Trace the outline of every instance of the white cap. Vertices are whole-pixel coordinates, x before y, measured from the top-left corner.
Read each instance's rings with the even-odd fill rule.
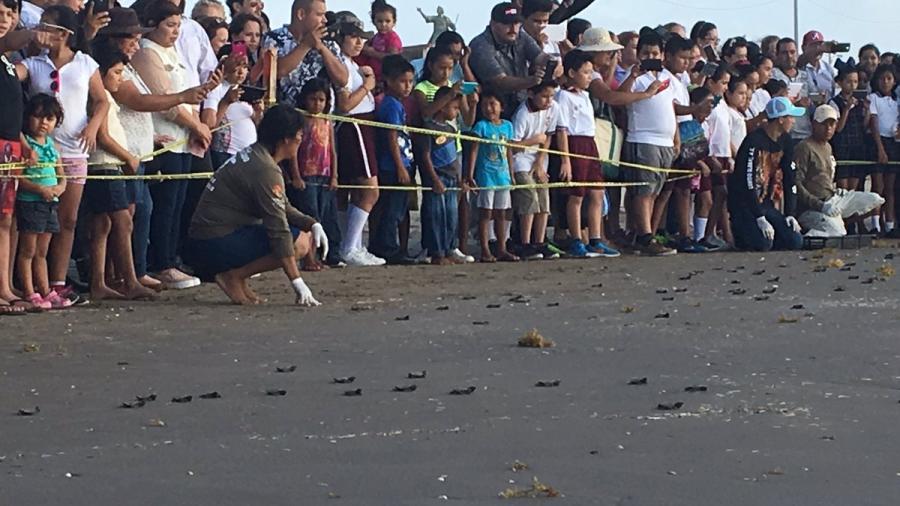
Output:
[[[576,49],[588,52],[613,51],[623,49],[623,46],[612,41],[609,33],[606,29],[598,27],[592,27],[584,32],[581,44]]]
[[[830,119],[837,121],[839,118],[839,112],[832,106],[828,104],[824,104],[817,107],[814,113],[814,121],[818,123],[822,123]]]

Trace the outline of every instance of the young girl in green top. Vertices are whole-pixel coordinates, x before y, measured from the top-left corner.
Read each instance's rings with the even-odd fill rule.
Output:
[[[26,105],[24,127],[29,148],[38,154],[38,165],[24,169],[25,178],[21,179],[16,204],[16,215],[19,234],[19,243],[16,264],[25,298],[36,307],[47,309],[65,308],[73,305],[70,300],[62,297],[50,289],[48,276],[47,253],[52,235],[59,232],[59,223],[57,213],[59,197],[66,189],[66,179],[56,177],[64,174],[63,167],[59,164],[60,156],[50,135],[53,130],[63,119],[62,106],[53,96],[37,93]]]

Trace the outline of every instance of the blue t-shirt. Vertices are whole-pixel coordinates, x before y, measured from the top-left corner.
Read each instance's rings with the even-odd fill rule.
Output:
[[[39,164],[55,164],[59,162],[60,156],[51,137],[47,136],[44,144],[40,144],[30,136],[26,136],[26,140],[30,149],[36,152]],[[39,166],[37,167],[28,167],[24,169],[23,175],[28,177],[31,183],[42,186],[54,186],[58,184],[56,168],[52,166]],[[31,202],[40,202],[44,199],[38,194],[20,190],[17,195],[17,200]],[[54,198],[53,201],[58,203],[58,198]]]
[[[475,180],[478,187],[501,186],[507,186],[512,184],[507,157],[507,147],[496,144],[479,143],[475,169]],[[472,129],[473,134],[482,138],[497,141],[511,141],[514,137],[514,128],[511,122],[507,120],[501,120],[501,123],[496,125],[486,120],[479,120]]]
[[[396,125],[406,125],[406,112],[402,102],[392,96],[386,95],[376,111],[376,121]],[[389,142],[388,129],[377,129],[378,139],[376,150],[380,171],[389,172],[396,172],[396,167],[391,152],[388,148]],[[409,168],[413,157],[411,140],[407,132],[397,130],[397,142],[400,148],[400,152],[404,167]]]

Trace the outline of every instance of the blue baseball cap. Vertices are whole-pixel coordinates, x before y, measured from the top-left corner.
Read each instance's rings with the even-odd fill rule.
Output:
[[[766,115],[770,119],[774,119],[788,116],[799,117],[803,116],[807,113],[806,109],[799,107],[793,105],[787,97],[775,97],[768,102],[765,108]]]

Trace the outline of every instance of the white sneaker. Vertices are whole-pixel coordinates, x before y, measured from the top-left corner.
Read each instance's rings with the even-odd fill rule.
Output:
[[[155,277],[164,284],[168,289],[181,290],[198,286],[202,283],[199,278],[187,274],[175,268],[171,268],[161,272]]]
[[[462,253],[458,248],[450,251],[450,257],[454,259],[462,261],[466,263],[474,263],[475,259],[473,256]]]
[[[380,262],[376,260],[377,257],[372,258],[362,249],[355,249],[343,255],[344,262],[349,266],[354,267],[373,266],[384,265],[385,261],[379,258]]]
[[[423,248],[415,258],[415,262],[418,264],[427,264],[431,262],[431,258],[428,254],[427,250]]]
[[[373,254],[364,247],[360,249],[362,250],[364,256],[369,259],[372,265],[381,266],[386,264],[386,260]]]

